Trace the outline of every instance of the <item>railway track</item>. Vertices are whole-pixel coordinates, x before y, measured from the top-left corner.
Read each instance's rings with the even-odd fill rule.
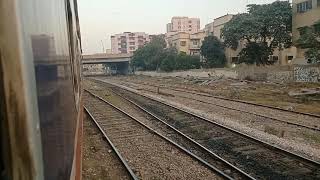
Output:
[[[189,138],[179,131],[165,122],[153,115],[149,112],[141,107],[128,100],[123,98],[128,103],[138,107],[137,109],[141,111],[142,113],[147,115],[146,119],[150,122],[144,124],[153,129],[157,132],[174,142],[196,156],[204,162],[210,165],[212,169],[224,175],[226,179],[254,179],[253,177],[247,174],[225,160],[221,158],[193,140]],[[131,112],[136,114],[136,112]],[[125,107],[120,108],[124,109]],[[121,98],[123,97],[118,97]]]
[[[174,94],[171,95],[195,101],[202,103],[208,104],[219,107],[229,110],[235,111],[252,115],[259,117],[265,118],[269,120],[275,121],[302,128],[307,129],[318,132],[320,132],[320,127],[315,125],[313,126],[309,125],[305,125],[301,123],[298,123],[287,120],[285,120],[275,117],[271,117],[272,114],[267,115],[255,112],[256,111],[249,111],[244,109],[238,108],[232,107],[234,106],[225,105],[225,103],[218,103],[214,101],[208,99],[204,100],[190,96],[190,94],[205,97],[212,98],[213,100],[217,99],[225,101],[227,101],[235,103],[240,103],[239,107],[241,107],[241,104],[250,105],[250,106],[266,108],[287,113],[289,113],[300,116],[309,117],[319,119],[319,124],[320,122],[320,116],[315,114],[306,113],[286,110],[281,108],[257,104],[245,101],[236,100],[217,96],[214,96],[209,94],[196,92],[183,89],[166,87],[162,86],[156,86],[156,88],[169,89],[167,90],[185,93],[188,95]],[[144,91],[148,91],[152,93],[157,93],[157,90],[143,89]],[[149,86],[151,85],[141,84],[140,85]],[[151,88],[155,88],[154,86]]]
[[[196,166],[203,166],[202,170],[206,168],[218,177],[213,179],[234,179],[218,169],[212,166],[204,160],[167,138],[158,133],[137,119],[96,95],[86,90],[85,96],[87,99],[86,109],[91,111],[90,115],[93,119],[106,138],[113,146],[123,163],[132,174],[133,179],[137,177],[136,173],[133,169],[140,169],[140,173],[142,172],[150,175],[154,177],[170,178],[174,177],[164,173],[160,174],[156,167],[159,162],[171,160],[175,162],[174,157],[168,157],[164,155],[168,154],[171,156],[180,156],[178,155],[173,155],[165,150],[167,153],[161,155],[165,158],[158,159],[162,152],[151,152],[163,148],[163,143],[155,143],[156,139],[164,139],[166,143],[170,144],[184,153],[189,157],[193,158],[201,164]],[[134,166],[131,169],[126,161],[133,162],[130,166]],[[184,166],[192,166],[192,163],[188,162]],[[119,152],[125,154],[123,159]],[[144,164],[135,165],[140,162]],[[188,171],[195,171],[192,168]],[[167,167],[164,169],[171,168],[173,167]],[[115,148],[119,146],[118,150]],[[169,164],[173,162],[166,162]],[[102,110],[104,114],[101,114]],[[148,145],[145,143],[151,143]],[[199,170],[199,167],[195,168]],[[203,175],[203,172],[199,173]],[[141,174],[138,177],[140,179]],[[203,179],[208,179],[207,177]],[[192,172],[190,172],[192,176]]]
[[[191,139],[197,142],[213,153],[242,169],[245,172],[257,179],[320,179],[320,165],[319,163],[287,151],[266,143],[247,135],[193,114],[190,113],[176,107],[149,98],[110,84],[106,85],[111,88],[117,94],[127,99],[148,111],[152,114],[176,129]]]
[[[131,179],[136,180],[138,180],[137,176],[133,173],[132,169],[131,169],[125,160],[121,155],[115,146],[109,138],[103,129],[98,122],[93,116],[90,112],[86,107],[84,107],[85,111],[89,116],[91,120],[92,120],[99,130],[99,131],[103,136],[104,138],[108,143],[111,147],[113,152],[114,152],[121,163],[127,172]]]

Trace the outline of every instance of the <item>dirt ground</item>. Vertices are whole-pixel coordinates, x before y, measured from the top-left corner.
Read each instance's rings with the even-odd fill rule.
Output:
[[[88,117],[85,113],[84,120],[84,124],[83,147],[83,159],[82,178],[85,180],[123,180],[130,179],[126,171],[112,150],[111,146],[109,146],[107,142],[103,140],[102,136],[94,124]]]
[[[292,83],[280,84],[267,82],[247,81],[241,81],[230,79],[220,79],[216,80],[204,79],[198,79],[190,77],[189,78],[171,77],[153,77],[138,75],[140,76],[120,76],[108,77],[108,79],[132,82],[141,83],[159,86],[174,87],[183,88],[196,91],[239,100],[250,101],[256,103],[278,107],[290,110],[311,113],[320,114],[320,95],[314,96],[303,96],[295,97],[289,96],[289,92],[297,92],[305,88],[316,88],[320,87],[320,83]]]

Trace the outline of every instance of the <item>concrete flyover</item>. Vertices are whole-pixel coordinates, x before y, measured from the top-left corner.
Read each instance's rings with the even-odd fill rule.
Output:
[[[92,55],[84,55],[82,59],[82,66],[84,67],[88,67],[86,68],[87,70],[90,65],[95,65],[101,64],[105,66],[106,67],[105,72],[105,74],[128,74],[129,72],[129,66],[132,56],[132,54],[94,54]]]

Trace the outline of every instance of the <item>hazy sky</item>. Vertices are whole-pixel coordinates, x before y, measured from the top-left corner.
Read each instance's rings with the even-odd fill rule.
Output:
[[[78,0],[79,12],[82,38],[83,50],[85,54],[97,53],[101,53],[104,45],[104,49],[109,48],[111,44],[110,39],[110,35],[125,32],[145,32],[151,34],[158,34],[166,32],[166,24],[170,22],[172,16],[181,16],[198,17],[201,21],[201,28],[204,28],[205,24],[212,22],[214,18],[224,15],[228,13],[230,14],[242,12],[246,11],[246,4],[257,3],[269,3],[276,0],[225,0],[221,1],[215,0]]]

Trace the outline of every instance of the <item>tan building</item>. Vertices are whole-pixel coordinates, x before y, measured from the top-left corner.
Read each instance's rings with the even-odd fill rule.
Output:
[[[219,38],[220,40],[221,38],[221,31],[225,24],[230,21],[233,17],[235,15],[231,14],[227,14],[227,15],[222,16],[215,19],[214,18],[213,27],[213,35]]]
[[[189,55],[199,55],[200,57],[200,49],[203,41],[205,37],[205,33],[203,31],[199,31],[199,32],[191,34],[184,32],[180,32],[176,33],[169,37],[168,38],[168,46],[171,47],[175,47],[178,51],[180,53],[185,53]]]
[[[203,42],[206,35],[204,31],[199,31],[199,32],[192,34],[190,34],[190,35],[189,52],[187,52],[191,55],[195,55],[200,56],[200,49],[202,45],[202,41]]]
[[[206,36],[214,35],[214,22],[208,24],[206,24],[204,29],[202,30],[204,31]]]
[[[198,18],[179,17],[174,17],[171,19],[171,23],[168,23],[167,26],[167,33],[172,32],[182,32],[195,33],[199,31],[200,31],[200,19]]]
[[[304,33],[303,31],[303,27],[306,27],[311,26],[317,22],[320,21],[320,0],[293,0],[292,4],[293,14],[292,27],[293,25],[293,42],[297,41],[302,33]],[[297,49],[297,55],[295,59],[294,57],[293,63],[296,64],[307,64],[307,61],[304,56],[305,50],[298,48]]]
[[[276,61],[278,62],[275,64],[281,65],[285,65],[290,64],[292,60],[296,57],[296,49],[295,47],[291,47],[291,48],[280,51],[278,49],[274,49],[274,54],[269,58]],[[230,21],[233,17],[235,15],[229,14],[226,15],[215,19],[214,18],[213,27],[213,32],[214,36],[215,36],[223,42],[223,40],[221,37],[222,34],[221,31],[225,24]],[[245,46],[244,42],[239,42],[238,49],[234,50],[230,48],[226,48],[225,51],[226,58],[229,65],[232,64],[238,60],[238,55]]]
[[[172,35],[173,36],[168,37],[168,43],[169,47],[175,47],[179,53],[183,52],[187,54],[189,54],[190,36],[190,34],[185,32],[179,32]]]
[[[124,54],[131,53],[135,52],[138,48],[143,47],[146,43],[150,42],[150,36],[147,34],[143,32],[124,32],[124,33],[111,36],[111,50],[112,54]]]
[[[227,15],[222,16],[215,19],[214,18],[213,27],[213,35],[217,37],[219,40],[223,41],[223,39],[221,37],[222,34],[221,31],[225,24],[230,21],[233,17],[235,15],[231,14],[227,14]],[[239,43],[239,46],[237,50],[234,50],[230,48],[225,48],[225,53],[227,61],[227,64],[231,64],[236,61],[238,60],[238,55],[241,50],[243,47],[243,43]]]
[[[175,47],[178,51],[179,52],[183,52],[189,55],[200,55],[200,48],[205,35],[204,31],[200,31],[200,20],[199,18],[177,17],[173,17],[171,21],[171,23],[167,24],[167,32],[165,36],[166,41],[168,47]]]

